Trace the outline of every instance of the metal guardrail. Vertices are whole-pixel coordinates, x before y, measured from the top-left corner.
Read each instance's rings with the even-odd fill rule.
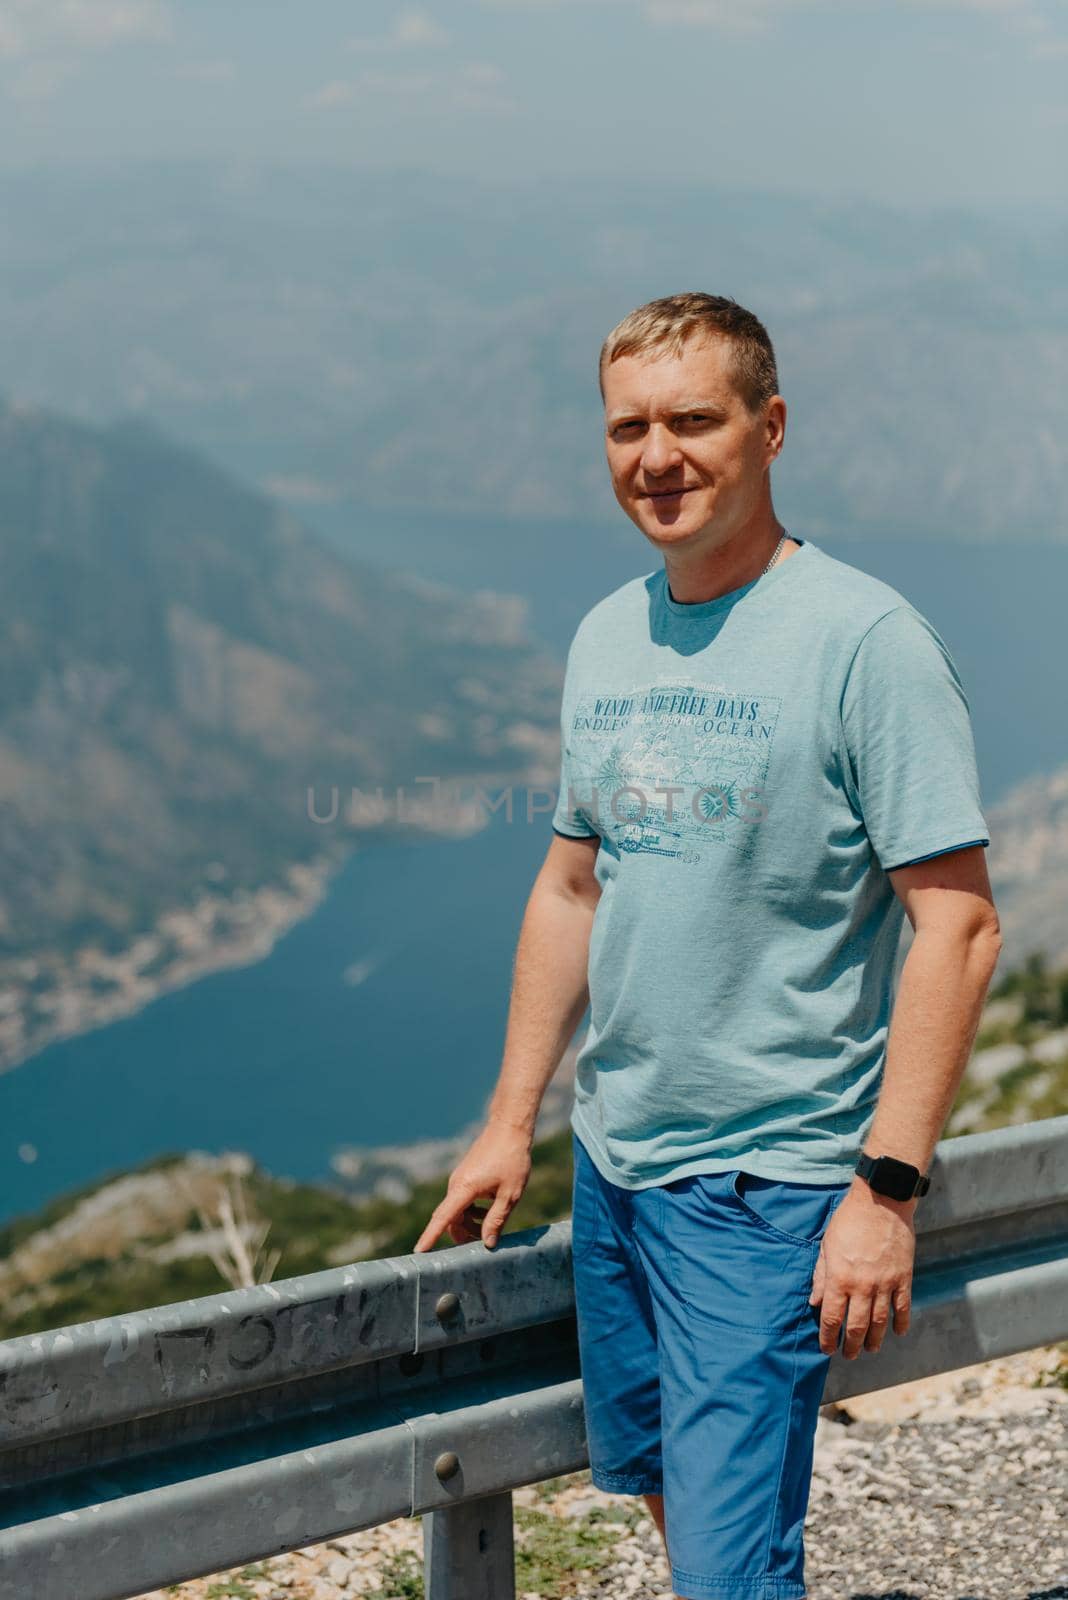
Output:
[[[574,1311],[569,1221],[503,1235],[493,1252],[479,1243],[347,1267],[0,1342],[0,1600],[119,1600],[406,1516],[423,1515],[427,1600],[509,1600],[515,1594],[511,1489],[588,1466]],[[1068,1338],[1068,1116],[942,1142],[932,1165],[932,1188],[917,1212],[917,1256],[910,1332],[853,1361],[832,1357],[825,1403]]]

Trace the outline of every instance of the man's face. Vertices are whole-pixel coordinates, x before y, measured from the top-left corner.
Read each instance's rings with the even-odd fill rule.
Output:
[[[777,395],[756,416],[748,411],[731,377],[731,347],[726,337],[689,337],[679,357],[660,351],[620,358],[607,366],[604,376],[607,459],[617,502],[651,542],[662,548],[684,545],[717,550],[742,531],[759,512],[767,492],[766,471],[781,445],[786,403]]]

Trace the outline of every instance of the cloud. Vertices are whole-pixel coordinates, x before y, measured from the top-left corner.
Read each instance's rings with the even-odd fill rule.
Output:
[[[1009,29],[1028,40],[1028,53],[1037,58],[1068,55],[1068,38],[1050,18],[1060,16],[1061,6],[1050,0],[629,0],[631,8],[653,25],[701,28],[742,35],[766,33],[783,15],[860,10],[900,13],[904,6],[914,12],[968,14],[1001,20]],[[624,0],[480,0],[483,7],[497,11],[558,10],[562,5],[613,6],[617,11]]]
[[[310,475],[292,474],[273,474],[262,480],[262,487],[270,495],[295,503],[316,505],[336,503],[341,497],[343,491],[333,484]]]
[[[487,62],[470,62],[463,67],[453,87],[452,103],[459,109],[492,114],[508,114],[518,109],[517,103],[504,89],[504,73],[495,64]]]
[[[679,24],[691,26],[712,27],[731,32],[745,33],[762,31],[767,25],[773,13],[784,8],[792,0],[647,0],[642,9],[649,21],[658,24]]]
[[[865,0],[642,0],[642,10],[651,22],[676,23],[724,28],[733,31],[747,31],[764,26],[775,16],[788,12],[857,9]],[[896,0],[897,5],[903,4],[914,10],[972,12],[1018,19],[1041,17],[1035,0]],[[866,9],[879,9],[879,0],[867,0]]]
[[[49,60],[45,59],[25,62],[6,89],[12,98],[23,103],[51,100],[77,71],[76,63],[68,60]]]
[[[396,18],[392,31],[388,35],[369,37],[354,37],[347,41],[349,48],[367,52],[402,50],[439,47],[448,41],[448,34],[432,15],[424,10],[409,9],[403,12]]]
[[[170,12],[163,0],[0,0],[0,59],[23,61],[42,56],[60,55],[106,48],[132,40],[144,39],[169,40],[172,33]]]
[[[1033,0],[904,0],[914,8],[933,10],[958,10],[995,14],[1015,14],[1022,15],[1034,11]]]
[[[1035,7],[1021,12],[1015,20],[1018,28],[1029,35],[1031,40],[1030,53],[1037,58],[1061,57],[1068,54],[1068,36],[1056,28],[1045,11]]]
[[[355,88],[374,93],[383,93],[398,97],[422,96],[430,92],[439,80],[431,71],[419,71],[407,72],[370,68],[360,73],[355,82]]]
[[[631,0],[631,5],[653,22],[673,22],[695,26],[721,27],[736,30],[762,25],[774,16],[788,12],[876,9],[898,10],[901,5],[931,11],[966,11],[1026,19],[1039,28],[1046,26],[1041,0]],[[557,8],[565,4],[573,6],[577,0],[480,0],[484,8],[505,11]],[[619,0],[583,0],[586,5],[619,6]]]
[[[331,111],[372,95],[384,95],[393,101],[417,101],[421,104],[432,104],[436,111],[468,111],[482,114],[505,115],[517,110],[517,104],[504,87],[505,75],[497,65],[485,61],[475,61],[446,69],[398,70],[374,67],[365,68],[353,80],[331,80],[308,96],[305,103],[313,109]]]
[[[395,25],[394,36],[399,47],[404,48],[431,45],[438,45],[445,42],[447,38],[446,32],[428,12],[410,11],[402,14]]]
[[[309,95],[306,102],[312,109],[331,109],[346,104],[353,98],[355,91],[353,84],[342,80],[331,80]]]
[[[180,78],[202,83],[231,82],[235,76],[235,67],[233,62],[224,58],[209,58],[200,60],[188,61],[175,66],[175,74]]]
[[[172,36],[171,15],[163,0],[0,0],[0,68],[6,68],[4,91],[23,104],[52,100],[77,72],[86,57],[118,45],[140,41],[169,41]]]

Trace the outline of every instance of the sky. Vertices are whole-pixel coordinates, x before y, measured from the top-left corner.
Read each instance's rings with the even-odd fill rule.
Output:
[[[636,184],[697,177],[733,187],[917,205],[1065,204],[1068,145],[1068,5],[1062,0],[480,0],[444,0],[416,5],[377,0],[0,0],[0,165],[11,167],[163,159],[400,166],[481,179],[633,176]]]

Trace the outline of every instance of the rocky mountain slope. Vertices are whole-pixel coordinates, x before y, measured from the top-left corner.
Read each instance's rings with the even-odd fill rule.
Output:
[[[1002,924],[1006,956],[1019,965],[1031,951],[1041,952],[1053,967],[1068,964],[1068,763],[1047,774],[1036,774],[1015,787],[998,805],[990,808],[991,843],[988,862],[992,888]]]
[[[0,1069],[56,1035],[129,1009],[140,986],[156,987],[226,943],[262,948],[264,936],[313,905],[333,867],[368,831],[471,826],[460,813],[418,817],[394,803],[397,787],[426,796],[413,780],[431,775],[470,783],[542,782],[556,770],[561,668],[526,637],[522,602],[486,592],[468,595],[347,562],[274,502],[142,422],[91,427],[48,412],[8,405],[0,417]],[[362,811],[350,802],[382,788],[386,806]]]

